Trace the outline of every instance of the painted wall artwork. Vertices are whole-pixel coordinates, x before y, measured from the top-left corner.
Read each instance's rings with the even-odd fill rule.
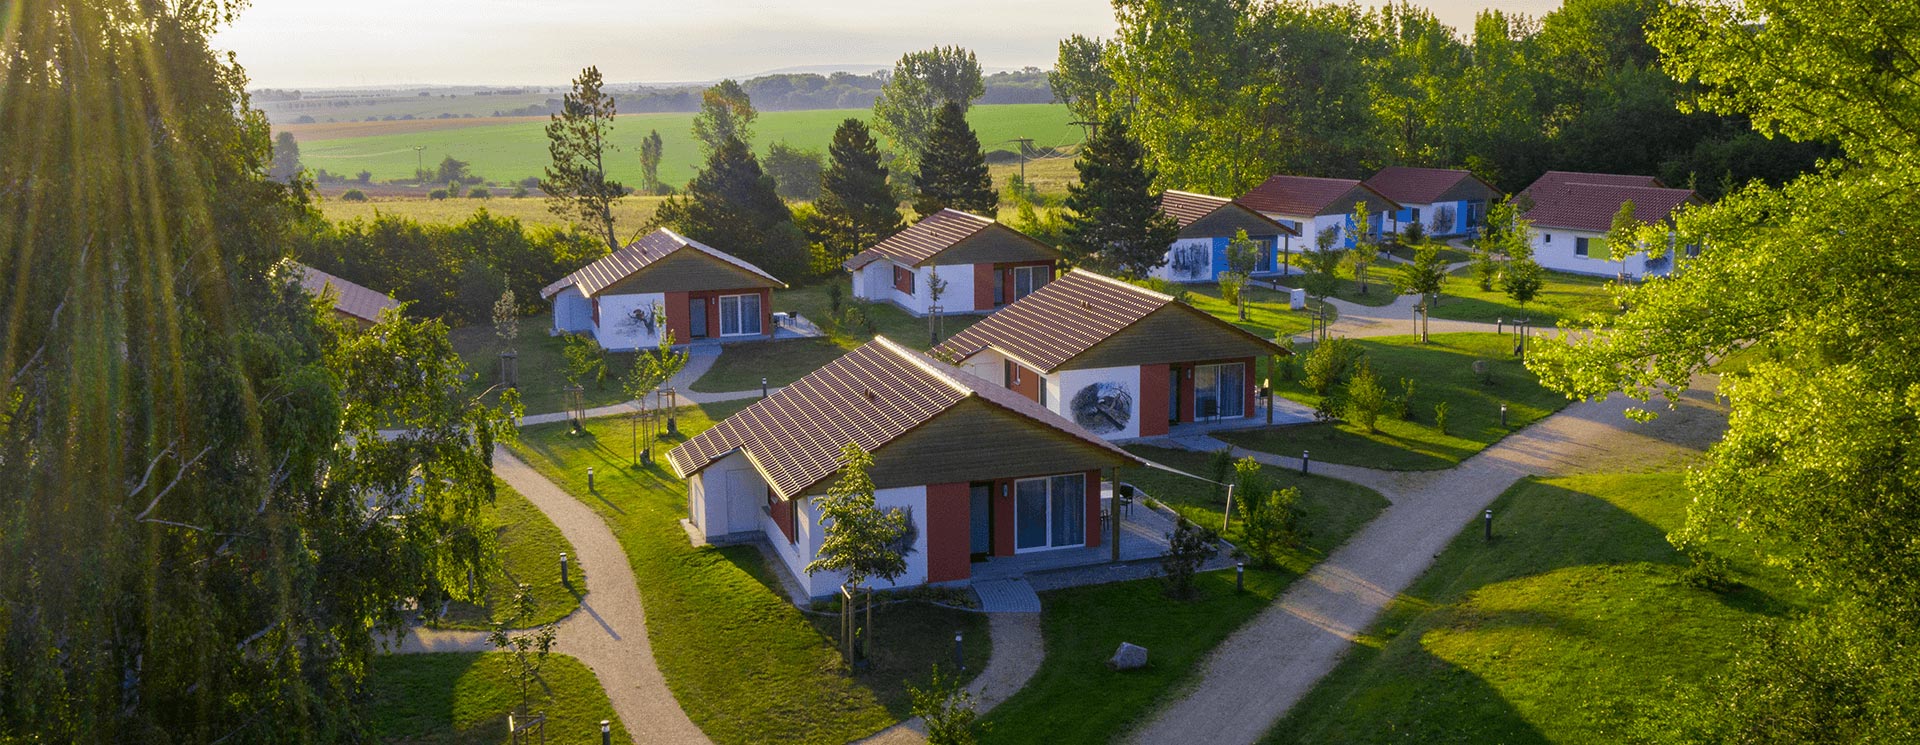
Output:
[[[1099,382],[1084,387],[1074,395],[1070,402],[1072,416],[1076,423],[1094,433],[1103,434],[1124,430],[1132,419],[1134,407],[1133,395],[1119,382]]]
[[[1175,246],[1170,252],[1168,269],[1171,279],[1176,281],[1210,280],[1211,260],[1210,247],[1199,245]]]

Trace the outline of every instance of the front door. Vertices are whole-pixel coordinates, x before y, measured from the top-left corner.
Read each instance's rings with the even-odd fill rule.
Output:
[[[689,335],[693,338],[705,338],[709,335],[708,330],[706,306],[706,298],[690,298],[689,303]]]
[[[977,483],[970,486],[970,552],[973,561],[982,561],[992,554],[992,483]]]
[[[1169,366],[1168,402],[1167,419],[1169,426],[1180,424],[1180,395],[1183,371],[1179,366]]]

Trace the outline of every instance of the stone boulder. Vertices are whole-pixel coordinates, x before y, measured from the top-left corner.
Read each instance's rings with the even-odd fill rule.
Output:
[[[1123,642],[1118,648],[1112,658],[1106,663],[1111,670],[1120,671],[1136,669],[1146,666],[1148,659],[1148,652],[1146,648],[1129,643]]]

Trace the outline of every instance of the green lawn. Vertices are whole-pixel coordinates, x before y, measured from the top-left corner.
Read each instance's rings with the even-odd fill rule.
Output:
[[[1216,316],[1267,340],[1274,340],[1279,333],[1290,335],[1306,333],[1311,326],[1311,315],[1307,312],[1290,310],[1288,294],[1262,288],[1248,288],[1247,293],[1248,321],[1240,321],[1237,308],[1223,301],[1217,284],[1181,285],[1187,292],[1186,301],[1194,307]],[[1317,307],[1316,301],[1309,301],[1309,307]]]
[[[578,608],[583,589],[585,585],[585,569],[579,564],[578,553],[546,515],[522,495],[496,478],[496,503],[488,510],[490,523],[495,525],[501,554],[501,572],[487,581],[487,603],[483,605],[454,603],[436,625],[453,628],[490,629],[495,617],[496,611],[512,613],[511,603],[518,584],[526,583],[536,604],[530,617],[518,621],[518,626],[529,627],[561,619]],[[571,588],[561,583],[558,560],[561,551],[569,555]]]
[[[1043,594],[1043,626],[1047,655],[1035,677],[1017,695],[991,713],[987,742],[1103,743],[1112,741],[1192,676],[1200,660],[1232,632],[1270,604],[1286,586],[1388,504],[1379,494],[1357,485],[1270,468],[1265,471],[1276,487],[1300,486],[1306,542],[1272,571],[1248,569],[1246,593],[1235,593],[1233,571],[1208,573],[1200,577],[1201,598],[1190,602],[1167,599],[1157,578],[1060,590]],[[1127,469],[1120,476],[1189,517],[1217,529],[1222,507],[1199,482],[1159,471]],[[1128,448],[1145,457],[1204,477],[1207,454],[1147,448]],[[1150,666],[1140,671],[1112,672],[1103,664],[1123,640],[1149,648]]]
[[[908,669],[921,661],[946,660],[955,630],[977,640],[985,637],[986,620],[979,614],[900,605],[876,617],[876,641],[902,651],[899,665],[884,664],[858,677],[847,674],[831,640],[770,584],[770,572],[756,547],[692,548],[678,521],[686,515],[685,485],[661,465],[638,470],[629,466],[622,421],[598,420],[589,422],[585,436],[568,435],[565,423],[528,427],[511,447],[535,468],[601,514],[627,552],[648,617],[648,632],[655,658],[677,700],[695,724],[717,742],[842,742],[872,733],[905,717],[904,686],[922,679],[926,671]],[[683,437],[698,433],[748,402],[684,409],[678,419]],[[586,489],[586,468],[597,470],[597,492]]]
[[[763,376],[771,386],[785,386],[873,338],[864,328],[844,329],[841,335],[831,338],[738,343],[726,345],[712,368],[691,386],[695,391],[716,392],[757,389]],[[864,303],[876,333],[915,349],[928,349],[931,341],[928,319],[914,317],[888,302]],[[812,286],[774,291],[773,309],[778,312],[794,312],[817,323],[831,316],[830,284],[837,282],[844,292],[842,304],[852,304],[851,290],[844,279],[828,279]],[[978,321],[983,315],[955,315],[942,318],[942,341]]]
[[[300,139],[301,161],[308,168],[350,174],[367,169],[376,181],[412,177],[419,162],[430,168],[448,156],[469,162],[472,173],[500,183],[540,175],[550,161],[543,119],[523,119],[499,124],[477,117],[466,126],[424,130],[412,122],[392,122],[392,132],[323,139],[316,133]],[[701,162],[701,153],[691,134],[692,112],[627,114],[616,117],[610,139],[621,157],[609,157],[609,176],[631,186],[640,183],[639,143],[651,131],[658,131],[664,144],[659,179],[674,186],[685,185]],[[1033,138],[1037,147],[1050,147],[1079,143],[1084,135],[1064,105],[1052,104],[973,105],[967,119],[988,149],[1006,149],[1005,141],[1020,137]],[[847,118],[869,119],[872,111],[865,109],[761,112],[753,124],[753,143],[762,156],[775,141],[824,152],[836,127]]]
[[[1613,279],[1549,271],[1544,273],[1544,283],[1537,297],[1523,310],[1506,295],[1497,281],[1491,291],[1480,291],[1470,266],[1451,274],[1445,285],[1440,302],[1434,306],[1431,318],[1492,323],[1497,319],[1511,319],[1524,316],[1532,320],[1535,326],[1542,329],[1551,328],[1559,321],[1578,319],[1590,314],[1614,315],[1619,311],[1608,287]]]
[[[1305,544],[1288,566],[1301,572],[1385,508],[1389,502],[1374,490],[1348,482],[1315,475],[1301,476],[1297,470],[1263,466],[1263,472],[1275,489],[1298,487],[1303,494],[1298,506],[1303,512],[1303,523],[1310,530]],[[1211,529],[1220,529],[1225,507],[1224,490],[1216,492],[1212,484],[1151,468],[1124,468],[1119,479],[1136,486],[1186,518]],[[1147,446],[1126,446],[1127,450],[1145,459],[1204,478],[1214,478],[1209,469],[1212,454]],[[1237,518],[1223,536],[1230,542],[1238,542],[1242,525]]]
[[[1361,305],[1376,307],[1389,305],[1399,296],[1394,284],[1401,275],[1402,268],[1386,259],[1384,255],[1370,270],[1367,293],[1361,292],[1350,265],[1343,261],[1334,274],[1338,279],[1334,298]],[[1304,275],[1292,274],[1274,278],[1276,283],[1290,287],[1301,287]]]
[[[1564,396],[1539,386],[1537,378],[1512,356],[1510,336],[1487,333],[1432,334],[1432,344],[1421,345],[1416,337],[1383,337],[1355,340],[1392,396],[1400,396],[1403,377],[1415,381],[1411,422],[1383,414],[1374,433],[1349,423],[1315,424],[1283,428],[1219,433],[1218,438],[1251,449],[1291,456],[1310,450],[1314,460],[1393,470],[1428,470],[1450,468],[1517,429],[1562,409],[1568,402]],[[1297,380],[1277,382],[1278,394],[1312,406],[1321,398],[1308,390]],[[1449,403],[1448,430],[1444,435],[1434,427],[1434,406],[1441,401]],[[1485,384],[1472,370],[1473,361],[1488,360],[1492,385]],[[1500,427],[1500,405],[1507,404],[1509,428]],[[1302,361],[1309,346],[1301,346]]]
[[[1764,614],[1780,614],[1804,601],[1779,571],[1765,568],[1747,552],[1726,553],[1743,588],[1724,595],[1690,587],[1679,579],[1685,562],[1664,537],[1683,522],[1688,496],[1678,473],[1595,475],[1519,482],[1494,503],[1496,540],[1485,542],[1477,520],[1466,526],[1429,571],[1401,596],[1340,664],[1269,734],[1270,743],[1612,743],[1638,740],[1647,733],[1635,731],[1654,702],[1700,682],[1723,666],[1746,623]]]
[[[1443,243],[1436,243],[1439,247],[1438,255],[1445,263],[1450,264],[1471,260],[1472,255],[1466,251]],[[1412,261],[1416,258],[1417,254],[1413,248],[1395,243],[1384,246],[1382,251],[1407,261]]]
[[[376,656],[370,667],[367,689],[370,734],[382,742],[410,745],[492,744],[508,742],[506,717],[520,702],[518,684],[504,654],[491,653],[440,653]],[[615,742],[631,741],[593,673],[572,657],[557,654],[549,657],[530,691],[529,710],[547,715],[546,743],[596,745],[600,742],[599,721],[611,720]]]
[[[515,346],[521,401],[526,415],[565,411],[566,366],[563,337],[549,335],[553,317],[549,312],[521,318]],[[499,373],[500,342],[490,323],[451,329],[449,336],[455,351],[463,358],[473,375],[468,392],[474,395],[486,394],[489,401],[495,400]],[[608,372],[605,381],[584,383],[584,395],[588,408],[626,401],[619,382],[633,363],[634,353],[606,353]]]

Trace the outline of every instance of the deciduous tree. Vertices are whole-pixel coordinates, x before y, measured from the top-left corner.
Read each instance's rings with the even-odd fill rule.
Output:
[[[640,156],[642,171],[642,192],[657,195],[663,193],[664,184],[660,180],[658,174],[664,153],[663,139],[656,130],[651,130],[641,143]]]
[[[933,128],[943,106],[956,103],[963,113],[985,91],[979,63],[972,51],[955,46],[934,48],[905,54],[895,65],[873,106],[874,126],[887,139],[895,155],[894,172],[898,177],[917,174]]]
[[[752,144],[751,124],[758,116],[746,91],[733,79],[725,79],[703,91],[700,109],[693,119],[692,130],[694,137],[701,143],[702,155],[708,157],[730,137]]]

